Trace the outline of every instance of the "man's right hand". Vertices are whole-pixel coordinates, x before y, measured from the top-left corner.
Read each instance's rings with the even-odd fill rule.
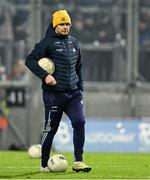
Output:
[[[56,81],[53,76],[49,75],[47,75],[45,79],[46,84],[53,86],[56,85],[57,82]]]

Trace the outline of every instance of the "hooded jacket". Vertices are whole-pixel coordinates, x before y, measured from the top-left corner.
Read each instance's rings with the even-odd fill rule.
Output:
[[[78,89],[82,91],[83,91],[83,73],[82,62],[79,44],[77,40],[73,37],[69,35],[67,36],[59,36],[59,35],[55,33],[54,29],[52,28],[52,24],[50,24],[47,30],[45,37],[40,42],[36,44],[34,48],[28,56],[27,56],[25,64],[31,71],[33,73],[37,76],[42,80],[42,89],[48,91],[70,91]],[[45,79],[48,74],[46,71],[41,68],[38,64],[38,60],[39,60],[44,57],[50,58],[54,63],[55,65],[55,71],[52,76],[55,78],[56,82],[57,82],[55,86],[50,86],[45,83]]]

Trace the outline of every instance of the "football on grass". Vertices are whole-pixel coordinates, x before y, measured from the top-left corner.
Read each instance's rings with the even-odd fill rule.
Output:
[[[36,145],[31,145],[28,150],[28,154],[30,158],[36,159],[41,158],[41,145],[39,144],[34,144]]]
[[[38,62],[39,66],[42,68],[50,74],[52,75],[53,74],[55,70],[55,66],[52,60],[48,58],[44,57],[46,58],[41,58]]]
[[[48,166],[51,172],[65,172],[66,171],[68,167],[68,163],[65,157],[66,156],[64,156],[60,154],[56,154],[56,155],[51,156],[48,161]]]

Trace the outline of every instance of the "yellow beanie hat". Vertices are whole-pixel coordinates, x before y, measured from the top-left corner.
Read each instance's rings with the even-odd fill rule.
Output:
[[[54,28],[58,25],[60,24],[67,23],[71,25],[71,19],[69,15],[66,10],[60,10],[53,13],[53,21],[52,19],[53,28]]]

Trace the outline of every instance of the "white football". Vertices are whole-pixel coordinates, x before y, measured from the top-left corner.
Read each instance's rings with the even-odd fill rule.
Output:
[[[51,59],[44,57],[46,58],[41,58],[38,62],[39,66],[49,73],[49,74],[53,74],[55,70],[55,66],[52,60]]]
[[[66,171],[68,167],[68,163],[65,157],[66,156],[64,156],[60,154],[56,154],[56,155],[51,156],[48,161],[48,166],[50,170],[50,171],[55,172],[65,172]]]
[[[29,157],[33,158],[34,159],[42,158],[41,157],[41,145],[40,144],[36,144],[31,146],[30,146],[28,150],[28,153]]]

